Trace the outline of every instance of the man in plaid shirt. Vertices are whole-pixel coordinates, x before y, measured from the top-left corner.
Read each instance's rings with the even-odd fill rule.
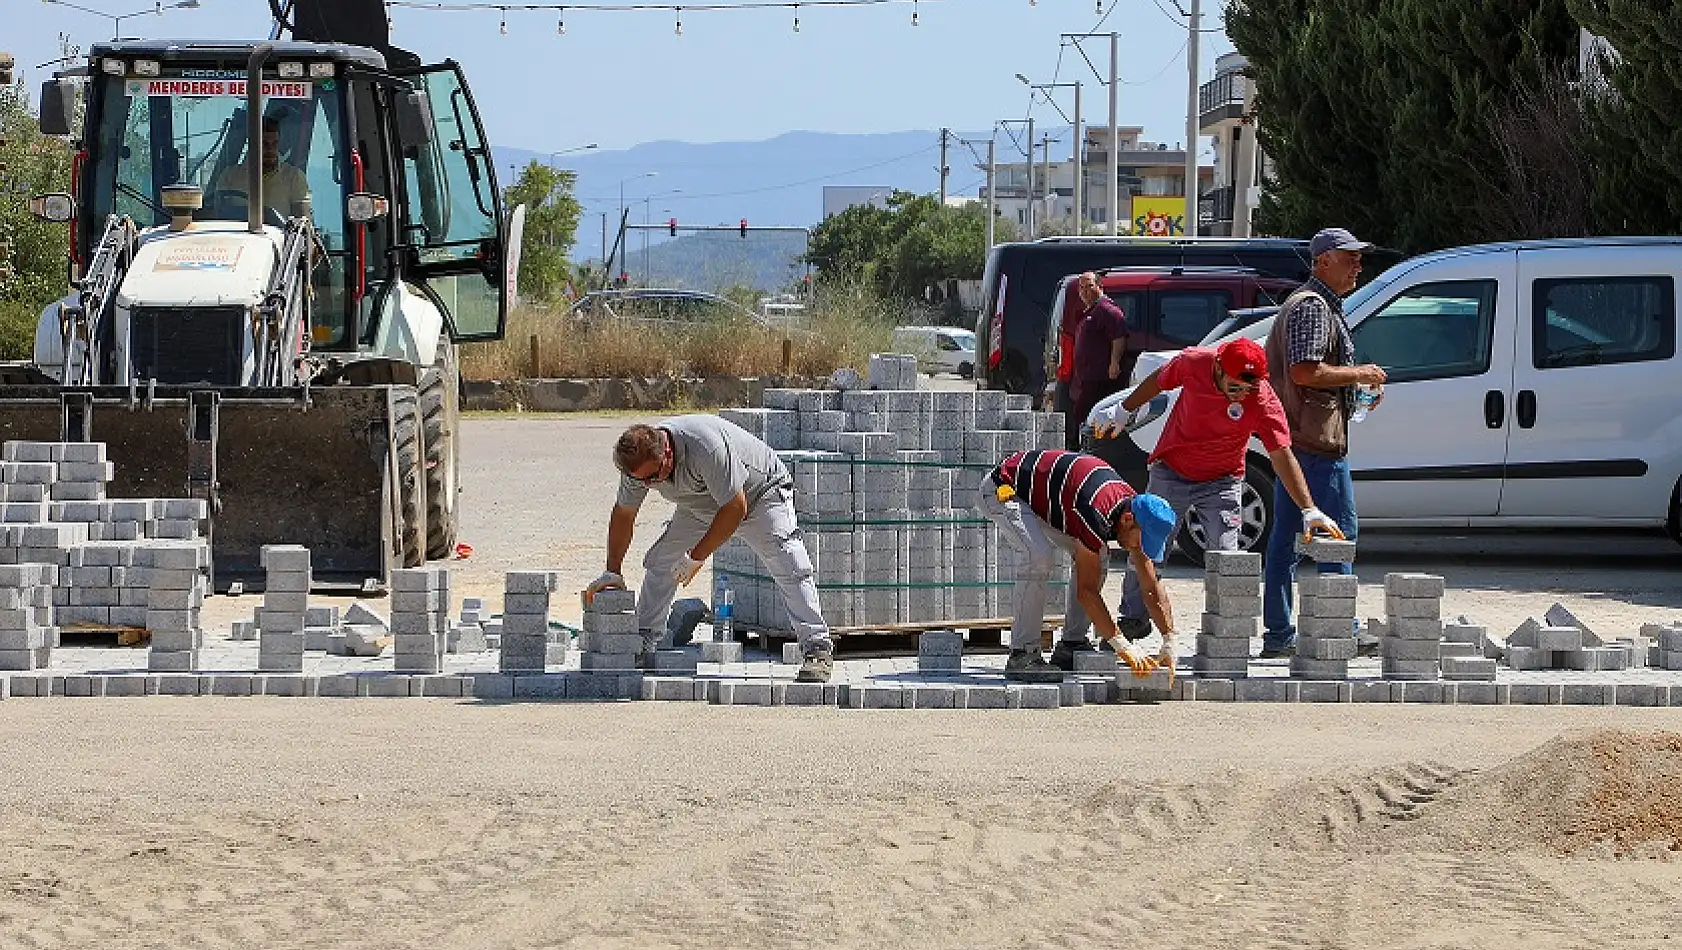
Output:
[[[1266,345],[1270,376],[1290,424],[1291,445],[1311,494],[1349,539],[1357,536],[1357,519],[1353,487],[1347,459],[1347,425],[1355,404],[1355,386],[1364,385],[1380,391],[1387,375],[1379,365],[1355,365],[1354,344],[1342,311],[1342,298],[1357,286],[1363,252],[1374,248],[1343,228],[1328,228],[1316,233],[1309,243],[1314,275],[1289,298],[1276,317]],[[1267,546],[1263,590],[1264,637],[1261,658],[1289,656],[1293,652],[1296,633],[1292,617],[1292,587],[1298,558],[1293,542],[1303,529],[1303,513],[1280,480],[1276,480],[1272,524]],[[1335,392],[1336,409],[1331,420],[1335,445],[1324,444],[1325,434],[1305,427],[1305,406],[1316,397],[1315,390]],[[1349,565],[1326,565],[1323,570],[1349,572]]]

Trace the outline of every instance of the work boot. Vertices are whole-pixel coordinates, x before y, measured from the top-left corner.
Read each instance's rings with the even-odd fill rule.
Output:
[[[1153,630],[1151,621],[1147,618],[1119,616],[1116,619],[1118,630],[1127,641],[1134,642],[1141,640],[1149,636]]]
[[[1282,659],[1295,657],[1295,642],[1281,645],[1264,642],[1263,647],[1258,655],[1258,659]]]
[[[1049,664],[1066,672],[1073,672],[1075,663],[1074,656],[1075,652],[1092,652],[1095,648],[1089,640],[1083,638],[1079,640],[1059,640],[1053,650]]]
[[[1061,683],[1064,677],[1063,671],[1045,661],[1038,650],[1013,650],[1008,657],[1004,672],[1005,679],[1012,681],[1030,683]]]
[[[829,651],[814,651],[804,655],[802,664],[795,678],[795,682],[806,683],[827,683],[831,678],[834,666],[833,653]]]

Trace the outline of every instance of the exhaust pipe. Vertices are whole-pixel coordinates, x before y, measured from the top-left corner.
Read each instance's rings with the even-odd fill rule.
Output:
[[[253,234],[263,233],[264,201],[262,182],[262,105],[261,70],[275,49],[273,43],[262,43],[255,47],[248,62],[247,85],[247,134],[248,142],[247,169],[248,231]]]

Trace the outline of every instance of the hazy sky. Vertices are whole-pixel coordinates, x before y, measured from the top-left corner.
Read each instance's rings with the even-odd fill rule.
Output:
[[[463,63],[496,143],[542,151],[595,142],[611,150],[653,140],[718,141],[765,139],[785,131],[876,132],[922,129],[986,130],[995,119],[1024,117],[1030,95],[1013,75],[1019,71],[1037,82],[1084,80],[1087,120],[1107,121],[1105,93],[1076,51],[1059,45],[1059,33],[1089,31],[1101,20],[1089,0],[922,0],[914,28],[910,3],[858,8],[801,8],[798,34],[788,9],[683,12],[683,36],[676,36],[672,11],[609,13],[574,7],[565,13],[567,35],[557,35],[557,13],[510,10],[503,35],[498,11],[446,12],[393,8],[394,40],[432,62],[449,56]],[[1148,137],[1172,143],[1183,140],[1186,32],[1171,0],[1106,1],[1101,30],[1122,33],[1120,121],[1146,126]],[[0,0],[1,46],[14,52],[31,86],[46,72],[32,67],[56,56],[61,31],[82,45],[111,36],[112,20],[37,0]],[[264,35],[269,23],[265,0],[202,0],[201,8],[124,19],[124,35],[231,38]],[[118,14],[148,9],[149,0],[76,0],[82,6]],[[1211,75],[1214,56],[1231,48],[1221,32],[1202,35],[1204,79]],[[1108,42],[1085,43],[1097,69],[1107,73]],[[1204,25],[1219,28],[1219,2],[1209,0]],[[1032,107],[1037,120],[1057,120],[1053,109],[1041,101]],[[1071,109],[1071,90],[1058,91],[1064,111]]]

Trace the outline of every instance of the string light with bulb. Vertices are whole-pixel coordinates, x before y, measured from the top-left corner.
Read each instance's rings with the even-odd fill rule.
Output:
[[[633,12],[668,11],[674,13],[674,35],[683,36],[682,15],[685,11],[717,12],[739,10],[786,9],[792,13],[792,32],[801,33],[800,11],[802,7],[867,7],[908,2],[912,7],[911,26],[920,26],[920,0],[777,0],[744,0],[677,4],[636,0],[595,4],[524,3],[450,2],[443,0],[384,0],[388,13],[388,28],[396,29],[389,10],[397,8],[434,12],[460,12],[497,11],[499,15],[499,35],[509,35],[507,12],[553,12],[557,14],[556,35],[567,35],[565,16],[568,11],[609,12]],[[1037,0],[1030,0],[1030,6],[1037,5]],[[1101,10],[1103,0],[1096,0]]]

